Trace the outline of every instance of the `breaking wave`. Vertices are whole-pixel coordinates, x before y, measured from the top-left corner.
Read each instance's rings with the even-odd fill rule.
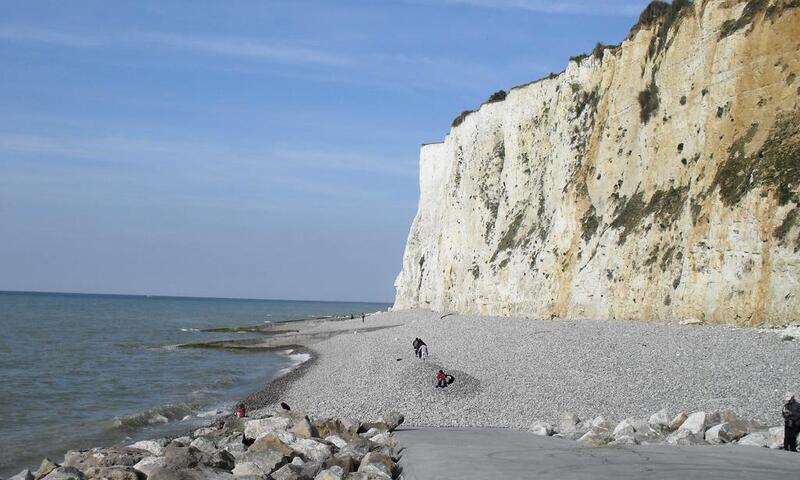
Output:
[[[115,417],[112,423],[112,428],[119,429],[130,429],[152,425],[164,424],[172,421],[179,420],[193,414],[199,406],[189,403],[177,403],[164,405],[135,414],[127,416]]]

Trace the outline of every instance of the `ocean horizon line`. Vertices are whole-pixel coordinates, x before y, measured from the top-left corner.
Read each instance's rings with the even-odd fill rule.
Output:
[[[389,301],[362,301],[340,300],[315,300],[293,299],[263,298],[231,297],[203,296],[181,295],[145,294],[104,293],[94,292],[69,292],[63,291],[9,290],[0,289],[0,295],[51,295],[74,296],[86,296],[116,298],[139,298],[162,299],[173,299],[231,301],[244,301],[261,302],[265,301],[280,302],[307,303],[327,303],[342,304],[353,303],[383,305],[394,303]]]

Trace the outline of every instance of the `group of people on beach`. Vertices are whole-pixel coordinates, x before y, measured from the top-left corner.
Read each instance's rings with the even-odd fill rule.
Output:
[[[418,337],[413,340],[412,344],[416,357],[423,360],[428,358],[428,348],[426,343]],[[454,380],[453,376],[446,373],[442,370],[439,370],[435,376],[435,388],[444,388],[451,384]]]
[[[362,323],[366,322],[365,321],[365,315],[366,314],[362,313],[361,314]],[[350,314],[350,318],[351,320],[355,318],[353,314]]]

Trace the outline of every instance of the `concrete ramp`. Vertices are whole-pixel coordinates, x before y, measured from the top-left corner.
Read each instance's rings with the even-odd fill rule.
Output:
[[[571,441],[554,438],[539,437],[528,433],[503,429],[481,429],[414,428],[410,427],[396,431],[403,448],[401,462],[404,480],[489,479],[592,480],[660,479],[703,480],[714,478],[729,480],[762,480],[800,478],[800,454],[756,447],[734,446],[707,446],[685,447],[651,446],[616,447],[587,447]]]

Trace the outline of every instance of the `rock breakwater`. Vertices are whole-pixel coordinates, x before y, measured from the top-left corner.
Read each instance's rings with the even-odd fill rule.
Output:
[[[125,447],[97,448],[67,452],[61,465],[46,457],[37,471],[25,470],[7,480],[275,480],[390,480],[400,475],[398,444],[392,433],[405,419],[397,412],[388,413],[372,423],[352,419],[312,418],[301,412],[261,409],[253,412],[246,418],[229,417],[179,438],[140,441]]]

